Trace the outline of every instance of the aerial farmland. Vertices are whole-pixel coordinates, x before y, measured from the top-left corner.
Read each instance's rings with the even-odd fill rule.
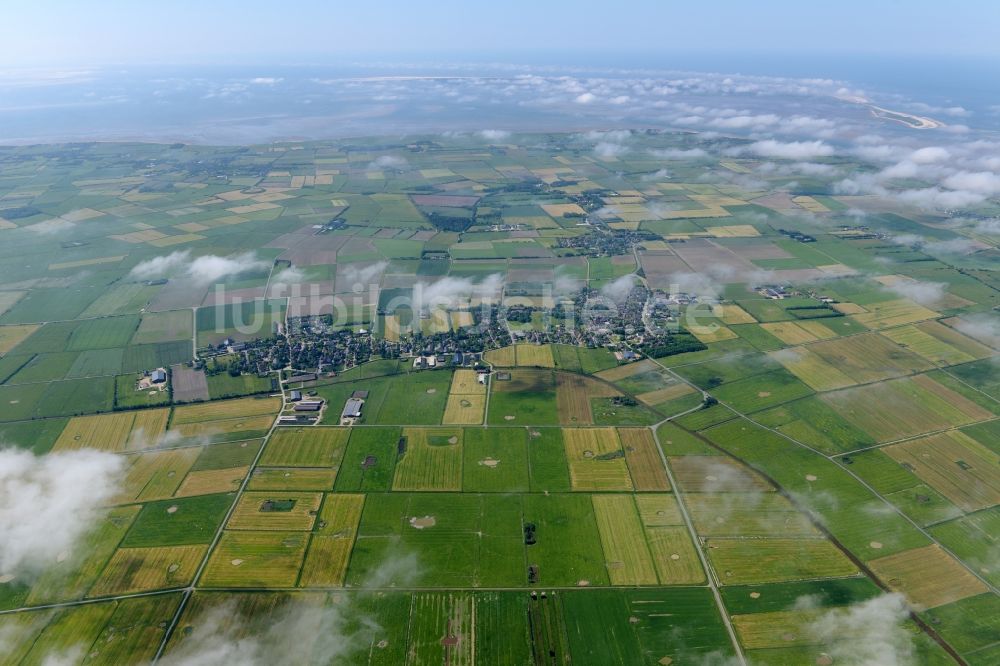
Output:
[[[915,663],[996,664],[1000,611],[996,555],[1000,505],[998,357],[996,247],[968,222],[954,223],[898,199],[840,193],[820,176],[795,182],[747,151],[751,140],[683,131],[619,132],[612,135],[541,133],[279,142],[241,147],[140,143],[30,146],[0,149],[0,437],[12,455],[68,461],[91,477],[61,481],[84,488],[61,510],[81,526],[57,551],[0,561],[1,663],[188,663],[216,645],[263,639],[312,663],[401,664],[849,664],[839,656],[855,629],[847,617],[858,608],[889,614]],[[902,234],[978,244],[965,255],[942,255]],[[816,173],[869,168],[856,157],[822,156]],[[620,141],[628,150],[595,152],[594,141]]]

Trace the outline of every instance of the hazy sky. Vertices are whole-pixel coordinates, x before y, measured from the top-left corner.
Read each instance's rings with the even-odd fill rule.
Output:
[[[430,2],[399,0],[297,0],[290,2],[264,0],[3,0],[0,9],[0,67],[110,63],[295,62],[328,62],[333,59],[362,59],[380,55],[417,55],[480,58],[515,56],[524,61],[557,53],[587,53],[594,57],[615,53],[754,53],[942,55],[1000,56],[1000,2],[991,0],[839,0],[830,3],[807,0],[505,0],[437,0]]]

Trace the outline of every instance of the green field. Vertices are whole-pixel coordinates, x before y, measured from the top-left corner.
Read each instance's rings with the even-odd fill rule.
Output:
[[[0,484],[8,492],[9,534],[1,555],[0,663],[152,663],[272,663],[718,666],[748,664],[950,663],[948,649],[972,666],[1000,662],[1000,566],[1000,383],[998,376],[996,241],[987,224],[1000,213],[993,198],[963,206],[961,215],[923,205],[936,172],[961,168],[976,127],[947,135],[948,160],[912,179],[879,178],[879,190],[846,195],[842,179],[886,169],[843,147],[877,135],[906,157],[922,145],[914,132],[902,143],[876,118],[854,113],[855,128],[806,161],[765,154],[769,132],[815,114],[797,91],[795,109],[773,120],[753,102],[754,134],[737,127],[751,118],[700,99],[698,113],[720,133],[657,130],[681,104],[650,116],[650,129],[559,133],[480,131],[391,136],[214,146],[203,141],[12,145],[0,150]],[[692,91],[649,76],[641,81],[513,77],[510,89],[570,90],[581,128],[606,106],[626,114],[655,86],[680,99]],[[469,88],[450,102],[469,107],[477,79],[379,80],[385,111],[406,112],[405,87]],[[229,81],[228,104],[290,90],[291,81]],[[135,390],[140,379],[161,366],[170,372],[166,391]],[[898,659],[855,656],[873,642],[901,645]],[[362,417],[341,426],[343,406],[357,394]],[[321,413],[294,411],[296,400],[323,400]],[[103,481],[91,470],[120,468]],[[426,115],[441,110],[414,98]]]

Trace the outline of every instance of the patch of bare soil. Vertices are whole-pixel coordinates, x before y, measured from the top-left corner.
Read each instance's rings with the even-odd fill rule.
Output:
[[[436,518],[432,516],[425,516],[421,517],[410,517],[409,522],[410,526],[416,529],[422,529],[435,526],[436,524]]]

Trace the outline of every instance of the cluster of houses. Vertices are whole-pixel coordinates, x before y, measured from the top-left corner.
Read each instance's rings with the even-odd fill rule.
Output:
[[[424,354],[413,356],[413,369],[428,369],[443,365],[449,362],[453,366],[471,366],[481,361],[482,354],[475,352],[455,352],[449,356],[437,354]]]
[[[776,300],[781,300],[793,296],[793,294],[788,291],[786,287],[770,285],[765,285],[756,289],[757,293],[769,299]]]

